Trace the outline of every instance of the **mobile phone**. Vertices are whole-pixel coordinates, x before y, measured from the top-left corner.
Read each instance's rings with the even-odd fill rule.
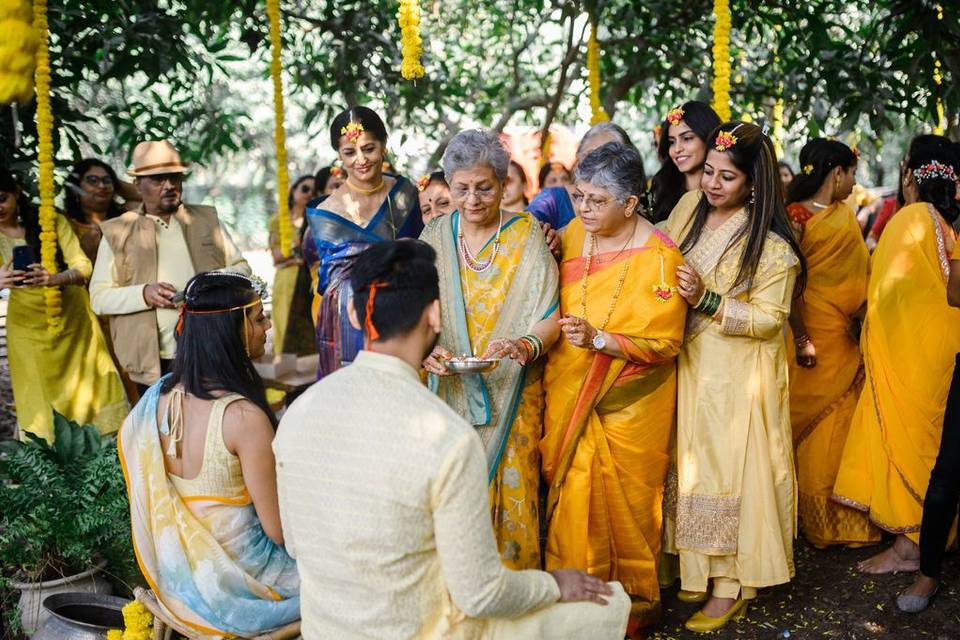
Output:
[[[182,304],[185,300],[185,290],[179,290],[174,294],[170,300],[172,304],[177,305]]]
[[[13,247],[13,262],[12,266],[14,270],[23,271],[27,271],[30,265],[36,262],[33,250],[29,245],[21,245]]]

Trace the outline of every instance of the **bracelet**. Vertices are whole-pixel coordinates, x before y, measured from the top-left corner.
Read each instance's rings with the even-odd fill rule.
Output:
[[[701,301],[694,308],[694,310],[712,317],[716,312],[722,302],[722,296],[721,296],[715,292],[705,289]]]
[[[526,334],[518,339],[529,349],[530,355],[528,362],[531,362],[539,358],[542,353],[543,347],[542,341],[536,336],[532,334]]]
[[[696,310],[703,303],[708,291],[705,286],[700,297],[697,302],[692,306]]]
[[[794,343],[797,348],[801,348],[807,346],[813,342],[807,333],[801,335],[794,338]]]

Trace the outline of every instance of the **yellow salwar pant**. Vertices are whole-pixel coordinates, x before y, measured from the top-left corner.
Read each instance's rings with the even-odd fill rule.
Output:
[[[853,211],[842,202],[812,215],[799,204],[790,205],[791,212],[798,207],[804,211],[793,220],[802,220],[801,247],[807,262],[807,280],[802,299],[802,319],[816,350],[817,364],[812,368],[799,367],[790,341],[790,404],[794,446],[796,454],[799,496],[798,511],[800,529],[808,540],[820,547],[836,544],[862,544],[879,541],[879,531],[870,524],[865,514],[831,500],[843,449],[863,383],[862,359],[858,345],[848,332],[850,320],[866,301],[867,278],[869,255]]]
[[[683,258],[666,236],[654,231],[645,246],[616,257],[600,255],[592,264],[587,283],[590,295],[587,301],[587,322],[598,322],[612,302],[625,264],[631,287],[621,292],[606,328],[629,359],[615,359],[562,341],[550,352],[545,381],[548,396],[542,449],[545,478],[550,482],[550,516],[545,557],[547,569],[573,566],[603,579],[620,581],[633,600],[633,611],[646,625],[658,619],[660,607],[657,567],[662,531],[662,502],[676,402],[676,370],[674,359],[681,345],[687,306],[675,291],[676,268]],[[561,270],[561,313],[579,315],[585,264],[581,249],[584,235],[582,224],[576,219],[565,229],[564,260]]]
[[[888,532],[907,535],[918,542],[924,495],[939,448],[945,405],[960,341],[960,310],[947,306],[946,285],[954,236],[948,224],[927,203],[915,203],[900,210],[888,225],[873,256],[868,293],[868,311],[861,343],[866,377],[843,453],[834,490],[836,500],[868,513],[871,522]]]

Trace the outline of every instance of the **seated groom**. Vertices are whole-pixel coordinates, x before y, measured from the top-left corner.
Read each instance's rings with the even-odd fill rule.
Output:
[[[622,640],[631,603],[619,583],[607,583],[572,568],[550,572],[507,570],[499,560],[489,513],[486,464],[480,439],[471,426],[421,383],[417,370],[437,341],[440,328],[439,291],[434,249],[417,240],[376,243],[359,256],[350,274],[354,295],[349,311],[353,324],[364,329],[366,346],[353,363],[318,382],[293,403],[282,420],[274,444],[282,526],[288,552],[296,559],[301,579],[302,634],[305,640],[325,638],[581,638]]]

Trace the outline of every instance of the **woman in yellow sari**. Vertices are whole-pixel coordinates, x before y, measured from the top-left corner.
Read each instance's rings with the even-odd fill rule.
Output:
[[[863,383],[862,358],[850,325],[865,304],[869,255],[853,210],[843,202],[852,192],[858,159],[849,147],[838,141],[814,138],[800,152],[800,173],[791,181],[787,210],[799,237],[808,269],[808,281],[802,297],[795,299],[790,319],[795,355],[790,364],[790,403],[793,438],[796,454],[799,495],[799,526],[808,540],[820,549],[833,544],[860,545],[879,541],[879,533],[862,513],[831,500],[842,451]]]
[[[589,153],[577,166],[574,199],[578,216],[564,229],[560,301],[564,339],[550,352],[544,380],[547,401],[541,450],[545,480],[549,482],[546,568],[575,567],[607,581],[619,580],[633,600],[632,612],[642,625],[654,623],[660,614],[657,558],[660,550],[663,487],[676,405],[676,357],[682,341],[687,306],[676,292],[676,269],[684,260],[672,241],[640,216],[638,209],[645,188],[641,157],[634,148],[610,142]]]
[[[539,521],[539,441],[541,436],[544,402],[542,357],[559,338],[557,299],[558,270],[537,220],[527,213],[509,214],[499,208],[508,172],[509,156],[496,135],[486,130],[467,130],[452,138],[441,161],[458,211],[432,220],[420,237],[437,250],[442,318],[441,342],[424,363],[433,390],[476,428],[486,451],[493,525],[502,561],[511,569],[534,569],[540,566]],[[502,360],[495,370],[481,374],[452,375],[443,362],[453,356],[473,355]]]
[[[709,632],[743,616],[757,589],[790,581],[794,573],[792,551],[796,494],[788,401],[787,362],[783,333],[798,275],[803,273],[803,259],[787,218],[773,145],[756,125],[731,121],[712,132],[700,191],[684,195],[666,223],[666,230],[683,252],[687,263],[678,268],[679,292],[692,307],[678,364],[677,495],[675,544],[679,552],[683,590],[703,593],[713,580],[711,599],[685,624],[690,631]]]
[[[6,322],[8,353],[18,425],[21,431],[27,431],[53,442],[53,410],[81,423],[93,423],[103,434],[116,432],[130,409],[121,380],[110,354],[99,324],[91,309],[85,284],[92,272],[92,267],[67,219],[60,215],[56,216],[58,274],[50,274],[40,264],[40,226],[37,209],[30,203],[9,171],[0,168],[0,288],[9,288],[10,296]],[[61,331],[56,336],[48,331],[44,293],[44,286],[59,287],[62,296]],[[26,264],[15,264],[15,254],[27,256]]]
[[[953,196],[947,196],[946,183],[956,183],[953,152],[948,148],[925,147],[910,155],[903,177],[906,206],[891,219],[873,255],[867,298],[867,312],[861,341],[866,379],[846,442],[834,491],[836,500],[867,513],[872,523],[897,536],[893,546],[859,564],[859,570],[870,573],[917,570],[919,563],[919,537],[924,497],[939,447],[947,395],[955,363],[954,357],[960,349],[960,310],[948,306],[946,288],[955,235],[951,226],[960,212]]]
[[[300,238],[305,219],[306,204],[316,196],[314,176],[306,175],[298,178],[290,188],[288,196],[290,223],[293,230],[289,255],[284,256],[280,243],[279,213],[273,215],[268,221],[269,244],[275,268],[275,272],[271,298],[272,305],[271,318],[273,326],[273,353],[277,354],[285,352],[285,339],[292,306],[303,261],[300,255]],[[307,353],[311,352],[314,340],[312,335],[307,335]],[[291,344],[289,348],[291,353],[301,353],[296,345]]]

